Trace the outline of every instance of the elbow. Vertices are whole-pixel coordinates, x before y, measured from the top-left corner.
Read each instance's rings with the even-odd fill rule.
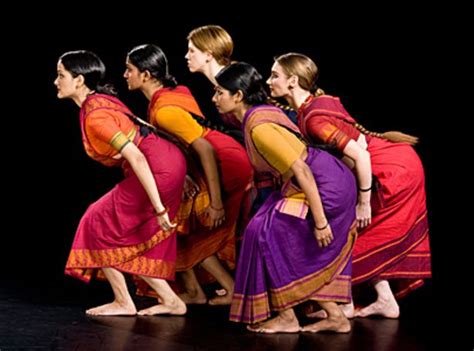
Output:
[[[198,154],[201,159],[205,159],[209,157],[215,157],[215,151],[211,144],[208,141],[201,137],[194,141],[191,145],[193,148]]]
[[[370,154],[367,150],[363,150],[362,155],[361,153],[361,157],[364,163],[369,164],[370,164]]]
[[[312,172],[311,171],[309,167],[305,162],[300,159],[296,160],[291,167],[291,170],[297,177],[303,175],[309,175],[307,174]]]
[[[133,155],[133,156],[129,161],[132,165],[139,166],[146,164],[147,164],[147,160],[145,156],[140,152]]]

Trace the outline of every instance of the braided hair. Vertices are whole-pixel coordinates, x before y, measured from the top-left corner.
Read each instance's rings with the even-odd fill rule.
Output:
[[[323,90],[318,87],[316,83],[319,75],[319,71],[315,63],[310,58],[305,55],[297,53],[288,53],[275,58],[275,60],[282,68],[287,75],[290,76],[294,75],[298,77],[298,81],[301,88],[307,90],[316,97],[320,96],[325,94]],[[382,138],[395,143],[403,142],[412,145],[417,144],[419,138],[397,131],[390,131],[382,133],[373,132],[368,130],[358,123],[353,123],[354,127],[362,133],[366,135]]]

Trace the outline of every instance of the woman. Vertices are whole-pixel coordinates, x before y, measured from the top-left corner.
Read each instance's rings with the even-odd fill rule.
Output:
[[[237,268],[235,289],[232,301],[230,321],[254,324],[247,328],[254,332],[268,333],[285,332],[298,332],[301,328],[292,307],[309,300],[316,300],[328,314],[328,319],[303,327],[303,331],[316,332],[327,330],[341,333],[350,332],[351,326],[336,302],[348,302],[351,298],[350,280],[352,246],[355,239],[355,210],[356,190],[354,176],[339,160],[324,151],[307,147],[298,137],[300,132],[279,108],[264,104],[267,99],[262,78],[252,66],[242,62],[232,64],[221,71],[216,77],[218,84],[213,100],[220,113],[233,113],[242,124],[247,152],[256,171],[272,173],[281,185],[279,190],[273,192],[251,220],[245,232]],[[277,317],[267,320],[272,312],[278,312]]]
[[[298,121],[300,129],[308,140],[313,143],[330,145],[339,150],[354,169],[358,183],[357,219],[360,232],[353,253],[353,285],[369,281],[378,293],[376,302],[356,312],[355,316],[364,317],[371,315],[379,315],[389,318],[397,318],[400,312],[396,298],[402,297],[412,290],[422,285],[423,279],[431,277],[429,242],[423,167],[420,160],[411,145],[416,143],[416,138],[397,132],[378,133],[368,132],[351,117],[336,97],[322,95],[316,84],[318,73],[315,63],[305,55],[290,53],[276,58],[271,75],[267,82],[270,87],[272,96],[285,98],[291,106],[298,110]],[[352,303],[345,306],[344,311],[349,318],[354,316],[354,307]],[[395,297],[387,280],[396,292]]]
[[[80,108],[80,119],[83,143],[87,154],[93,159],[107,166],[122,166],[126,178],[88,208],[80,222],[66,266],[65,273],[86,282],[96,275],[103,275],[111,283],[115,298],[113,302],[85,311],[91,315],[135,315],[137,311],[127,288],[123,273],[131,273],[145,281],[159,296],[162,304],[137,312],[142,315],[155,314],[166,314],[181,315],[186,313],[186,306],[172,290],[166,280],[174,280],[176,253],[176,236],[174,226],[171,221],[177,213],[186,170],[184,157],[175,145],[152,134],[144,135],[132,121],[135,117],[121,101],[114,97],[112,87],[101,85],[105,74],[105,66],[98,56],[88,51],[71,51],[61,55],[57,65],[57,77],[54,82],[58,91],[57,96],[61,99],[72,99]]]
[[[232,62],[231,58],[233,51],[233,41],[229,33],[221,27],[216,25],[205,25],[194,29],[190,32],[187,38],[188,42],[188,50],[185,57],[186,58],[189,70],[193,73],[198,72],[204,74],[213,85],[217,85],[215,77],[221,70]],[[269,102],[281,108],[293,122],[296,122],[296,112],[288,106],[280,104],[276,100],[269,98]],[[240,127],[240,125],[231,114],[222,114],[221,118],[226,124]]]
[[[215,77],[220,71],[231,63],[231,56],[233,52],[233,41],[229,33],[221,27],[216,25],[205,25],[194,29],[190,32],[187,38],[188,42],[188,50],[185,58],[186,58],[189,70],[193,73],[198,72],[204,74],[213,85],[217,85]],[[257,192],[253,201],[250,215],[254,214],[270,194],[277,186],[273,182],[272,174],[258,173],[254,177],[254,187]],[[236,120],[232,114],[227,113],[221,114],[220,117],[224,124],[230,127],[239,129],[238,131],[232,130],[232,136],[239,142],[244,145],[242,134],[240,130],[240,122]],[[293,122],[296,122],[296,112],[288,107],[278,103],[276,100],[268,98],[270,103],[277,106],[283,110]]]
[[[186,185],[189,197],[196,197],[199,190],[209,194],[209,200],[200,207],[195,208],[196,212],[204,212],[200,218],[207,217],[206,223],[198,223],[190,229],[189,235],[182,236],[178,243],[178,255],[177,270],[182,272],[186,293],[180,296],[188,303],[206,303],[206,297],[192,269],[199,264],[218,281],[227,293],[223,296],[216,296],[208,302],[214,305],[229,304],[232,296],[234,281],[221,262],[225,262],[229,270],[235,267],[235,235],[236,225],[244,193],[249,188],[252,177],[252,169],[243,147],[227,135],[205,127],[205,119],[196,102],[187,87],[177,85],[176,81],[169,73],[166,56],[158,46],[148,44],[135,47],[127,55],[125,76],[130,90],[140,90],[150,101],[148,112],[149,121],[158,128],[178,138],[195,156],[195,163],[193,167],[200,171],[193,171],[194,182],[200,186]]]

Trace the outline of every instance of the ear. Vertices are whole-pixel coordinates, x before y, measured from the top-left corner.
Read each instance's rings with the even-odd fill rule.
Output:
[[[237,103],[241,103],[243,101],[244,97],[243,91],[239,90],[233,95],[234,99],[234,101],[237,105]]]
[[[206,51],[205,53],[206,59],[206,63],[209,63],[214,57],[211,51]]]
[[[299,81],[298,76],[294,75],[293,75],[288,78],[288,87],[289,89],[293,89],[299,85]]]
[[[150,70],[144,70],[146,71],[142,72],[141,71],[142,81],[145,82],[153,78],[153,77],[149,71]]]
[[[76,89],[78,89],[82,87],[84,84],[85,86],[85,80],[83,75],[81,74],[78,75],[78,76],[74,78],[74,79],[76,83]]]

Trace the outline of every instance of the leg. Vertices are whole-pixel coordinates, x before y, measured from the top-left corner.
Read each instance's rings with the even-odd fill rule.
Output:
[[[102,268],[103,271],[112,288],[115,297],[113,302],[87,310],[85,314],[94,315],[136,315],[136,309],[133,301],[128,291],[124,276],[121,272],[113,268]]]
[[[354,305],[352,299],[351,302],[347,304],[345,304],[339,305],[342,311],[346,317],[350,319],[354,318]],[[311,318],[321,318],[319,319],[327,318],[327,314],[325,310],[321,308],[321,310],[307,314],[306,317]]]
[[[294,312],[293,308],[281,311],[276,317],[268,320],[262,323],[258,323],[255,325],[250,325],[246,328],[250,331],[258,333],[265,333],[269,334],[276,333],[295,333],[300,331],[300,328],[298,320]]]
[[[215,255],[213,255],[205,259],[202,263],[202,267],[212,275],[220,284],[227,292],[224,296],[217,296],[209,300],[209,305],[227,305],[231,304],[234,287],[234,281],[228,271],[224,268]]]
[[[185,271],[180,273],[185,287],[186,292],[178,296],[187,304],[204,304],[208,301],[196,277],[194,270],[190,269],[191,270]]]
[[[356,312],[355,315],[357,317],[366,317],[372,315],[378,315],[382,316],[386,318],[398,318],[400,313],[398,304],[392,292],[389,284],[387,280],[379,280],[374,283],[374,286],[377,292],[377,300],[373,303],[366,307]]]
[[[144,276],[139,276],[144,280],[156,291],[159,296],[159,301],[162,303],[146,309],[141,310],[137,313],[140,315],[154,315],[159,314],[180,315],[184,315],[187,309],[185,304],[174,292],[166,281],[166,280]]]
[[[326,302],[318,301],[321,306],[327,314],[327,318],[313,324],[308,325],[302,328],[302,331],[315,333],[321,331],[330,331],[338,333],[348,333],[351,329],[351,325],[349,321],[344,314],[339,306],[334,302]]]

